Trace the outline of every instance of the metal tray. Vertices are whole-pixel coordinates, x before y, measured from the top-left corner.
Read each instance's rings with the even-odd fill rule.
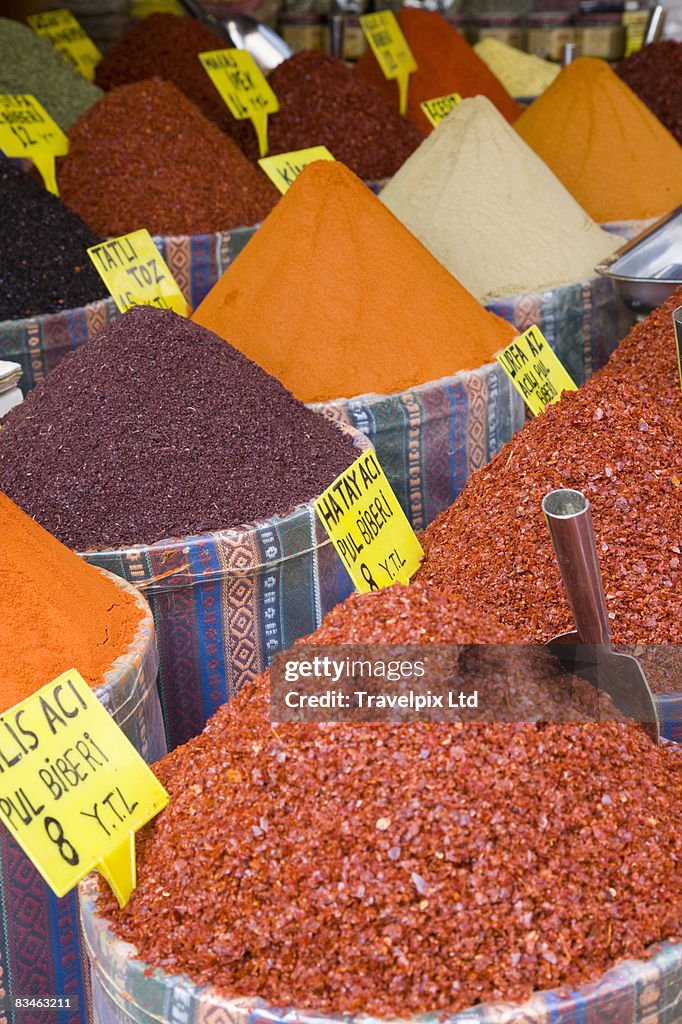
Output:
[[[648,312],[663,303],[682,282],[682,204],[662,218],[634,239],[628,242],[595,268],[598,273],[611,278],[621,299],[635,312]]]

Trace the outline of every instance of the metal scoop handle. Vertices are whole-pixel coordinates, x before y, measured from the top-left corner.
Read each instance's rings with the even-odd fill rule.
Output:
[[[192,15],[197,20],[205,24],[211,28],[225,40],[230,45],[232,45],[232,41],[226,29],[217,18],[204,9],[196,0],[181,0],[182,5],[188,13]]]
[[[610,647],[610,626],[597,553],[596,542],[589,502],[579,490],[562,489],[550,492],[543,500],[542,507],[579,637],[582,643]]]

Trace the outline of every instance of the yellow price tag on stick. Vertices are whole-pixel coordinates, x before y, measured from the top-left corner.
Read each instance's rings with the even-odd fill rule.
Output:
[[[409,75],[417,69],[417,64],[395,16],[390,9],[360,16],[360,23],[367,40],[386,79],[397,79],[399,90],[399,107],[401,115],[406,113],[409,79]]]
[[[136,884],[135,833],[168,804],[168,794],[77,671],[70,670],[0,716],[0,818],[57,896],[63,896],[91,871],[96,868],[109,883],[120,905],[124,906]]]
[[[190,311],[190,307],[147,230],[142,229],[101,243],[87,249],[87,253],[115,301],[119,311],[125,312],[134,305],[150,305],[172,310],[186,317]]]
[[[102,54],[69,9],[60,9],[40,14],[35,14],[27,17],[27,22],[36,34],[47,39],[65,60],[71,64],[83,77],[92,82],[95,77],[95,68],[102,58]]]
[[[34,96],[27,94],[0,94],[0,149],[9,157],[30,159],[41,175],[47,190],[58,196],[56,177],[55,158],[67,154],[69,146],[68,138]]]
[[[267,128],[267,118],[269,113],[276,113],[279,109],[279,101],[250,53],[232,48],[199,53],[199,58],[217,90],[235,118],[240,120],[251,118],[258,138],[260,157],[266,156],[268,151]]]
[[[396,582],[407,583],[418,567],[423,556],[423,551],[373,451],[366,451],[315,501],[315,508],[322,522],[358,591],[362,593],[380,589]]]
[[[533,414],[537,415],[544,411],[546,406],[559,400],[563,391],[576,391],[577,387],[564,367],[549,345],[538,327],[534,325],[512,342],[495,357],[505,371]]]
[[[420,107],[433,127],[437,127],[438,125],[453,108],[463,99],[459,93],[452,93],[447,95],[424,101],[420,103]]]
[[[311,163],[321,160],[326,161],[336,160],[325,146],[316,146],[300,150],[262,158],[258,162],[260,166],[281,193],[283,194],[287,191],[304,168]]]

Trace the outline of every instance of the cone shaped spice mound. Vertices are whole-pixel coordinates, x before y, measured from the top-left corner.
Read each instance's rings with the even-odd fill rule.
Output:
[[[39,36],[25,25],[13,20],[0,18],[0,93],[34,95],[49,114],[64,131],[68,131],[74,121],[102,96],[101,90],[84,78],[60,55],[52,44]]]
[[[507,120],[513,123],[523,109],[513,100],[504,87],[458,31],[439,13],[413,8],[402,8],[396,16],[418,66],[416,71],[410,75],[407,114],[425,136],[432,132],[432,126],[419,106],[421,102],[456,92],[465,97],[484,94],[493,102]],[[386,79],[369,48],[355,66],[355,73],[381,90],[398,109],[399,96],[397,83]]]
[[[306,167],[243,251],[196,310],[192,319],[225,337],[281,381],[303,402],[323,401],[369,393],[391,393],[486,363],[515,336],[513,327],[484,310],[347,168],[336,162],[318,162]]]
[[[613,638],[616,643],[656,643],[679,642],[682,604],[682,571],[679,564],[682,535],[682,429],[678,413],[655,396],[649,397],[636,385],[602,376],[594,379],[526,425],[487,466],[473,475],[458,499],[429,526],[420,539],[427,554],[417,577],[447,591],[453,587],[475,605],[497,614],[519,641],[545,640],[574,627],[541,509],[543,496],[560,486],[581,490],[590,501]]]
[[[197,57],[199,53],[228,47],[226,41],[206,26],[190,17],[179,17],[172,14],[156,13],[138,23],[109,49],[96,69],[96,83],[106,90],[157,76],[172,83],[210,119],[224,131],[231,132],[237,124]]]
[[[675,333],[672,314],[675,309],[682,305],[682,286],[680,286],[664,304],[652,312],[642,321],[635,325],[610,358],[600,375],[622,379],[637,384],[664,408],[672,409],[675,404],[679,409],[682,399]]]
[[[279,101],[280,110],[268,118],[269,155],[320,145],[326,146],[335,158],[345,164],[363,179],[376,180],[391,176],[420,143],[421,135],[411,121],[401,116],[396,106],[371,85],[358,79],[342,61],[321,52],[302,51],[280,64],[269,76],[269,82]],[[251,121],[241,121],[233,132],[246,153],[253,161],[259,158],[258,142]]]
[[[562,70],[552,85],[524,112],[514,126],[521,136],[548,165],[585,210],[599,223],[662,216],[682,201],[682,148],[650,111],[604,61],[591,58],[579,58]]]
[[[85,249],[101,240],[55,196],[45,190],[43,186],[0,156],[0,320],[18,319],[80,307],[107,294],[106,289],[86,253]]]
[[[26,511],[61,540],[78,550],[144,543],[224,529],[289,511],[321,493],[357,456],[351,440],[324,418],[303,407],[275,380],[218,337],[170,311],[136,306],[70,355],[10,413],[0,434],[0,487]]]
[[[382,191],[380,199],[478,300],[545,288],[593,278],[595,265],[612,252],[622,241],[597,227],[549,169],[519,137],[487,98],[482,96],[462,101],[421,145]]]
[[[263,174],[246,159],[235,143],[212,123],[170,83],[155,78],[112,90],[74,125],[69,135],[70,153],[59,161],[58,182],[62,200],[99,234],[115,236],[143,228],[157,235],[201,234],[258,223],[276,203],[278,193]]]
[[[617,75],[630,87],[682,145],[682,40],[665,39],[651,44],[634,53],[616,67]]]
[[[620,958],[643,955],[650,944],[682,930],[682,835],[678,826],[682,786],[682,747],[654,747],[637,727],[608,723],[598,725],[368,724],[271,724],[267,674],[246,687],[211,719],[202,735],[162,760],[154,769],[171,794],[170,806],[138,836],[138,887],[122,912],[103,886],[102,903],[119,935],[136,946],[142,960],[201,982],[214,982],[227,997],[258,995],[274,1006],[400,1018],[425,1011],[456,1010],[497,999],[523,1000],[534,990],[591,981]],[[321,643],[454,643],[498,639],[501,630],[486,616],[476,617],[462,601],[412,586],[349,599],[309,640]]]
[[[70,669],[75,667],[92,687],[102,684],[104,674],[132,643],[142,614],[133,597],[86,563],[28,517],[4,495],[0,493],[0,686],[0,714]]]
[[[539,95],[552,83],[559,73],[560,66],[533,54],[526,53],[492,36],[486,36],[474,45],[474,51],[487,65],[511,95],[517,97],[531,97]]]

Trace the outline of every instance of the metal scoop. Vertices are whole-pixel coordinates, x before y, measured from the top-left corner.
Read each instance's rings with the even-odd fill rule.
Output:
[[[542,507],[577,630],[562,634],[547,642],[553,653],[572,671],[607,693],[623,714],[641,723],[656,744],[660,742],[660,722],[654,698],[639,662],[632,656],[612,651],[609,620],[599,565],[594,531],[589,502],[579,490],[561,489],[550,492],[543,500]]]
[[[234,12],[222,21],[207,11],[195,0],[181,0],[182,5],[191,15],[211,28],[224,39],[229,46],[245,50],[251,54],[258,65],[265,72],[271,71],[286,59],[292,56],[293,52],[284,40],[272,29],[246,14]]]

